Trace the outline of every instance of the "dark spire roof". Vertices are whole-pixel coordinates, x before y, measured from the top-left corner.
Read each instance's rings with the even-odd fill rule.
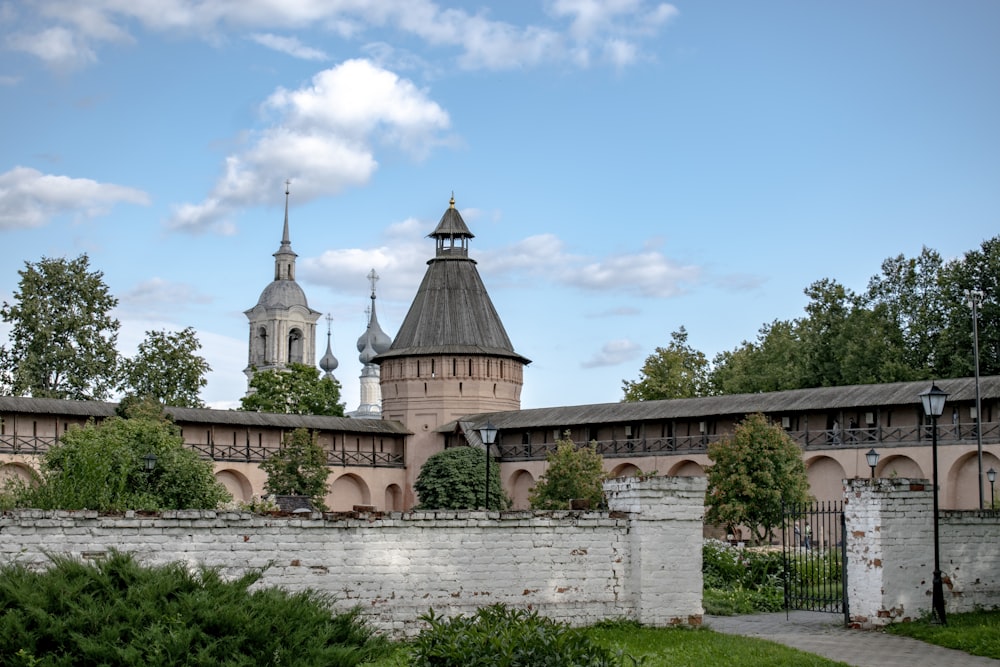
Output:
[[[437,239],[437,254],[428,263],[428,269],[398,333],[389,350],[378,355],[375,363],[391,357],[437,354],[462,354],[489,355],[514,359],[526,364],[529,360],[516,353],[476,268],[476,262],[468,257],[466,241],[473,236],[455,208],[454,197],[437,228],[430,236]],[[461,247],[454,246],[454,239],[460,239]],[[444,240],[452,241],[446,248]]]
[[[273,255],[275,259],[274,280],[266,286],[259,297],[257,306],[268,308],[286,308],[294,306],[309,308],[305,293],[295,280],[295,267],[297,254],[291,249],[289,230],[289,207],[290,181],[286,181],[286,197],[283,230],[281,243],[279,248]]]

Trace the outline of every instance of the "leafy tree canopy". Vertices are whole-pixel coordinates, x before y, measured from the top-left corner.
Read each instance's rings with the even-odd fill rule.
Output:
[[[320,510],[326,510],[325,499],[327,491],[327,481],[330,471],[328,466],[326,453],[318,443],[314,434],[303,428],[298,428],[285,436],[280,451],[261,463],[260,467],[267,475],[266,489],[270,493],[281,495],[296,495],[309,496],[312,506]]]
[[[270,370],[255,372],[249,384],[251,393],[241,399],[241,410],[278,413],[313,415],[344,416],[344,404],[340,402],[340,382],[330,378],[320,378],[320,370],[313,366],[297,363],[290,363],[287,368],[280,370]]]
[[[709,446],[708,455],[712,462],[707,471],[708,484],[706,521],[712,524],[730,526],[743,525],[752,530],[757,542],[769,541],[782,520],[782,503],[790,504],[803,503],[809,500],[808,481],[800,449],[780,427],[769,423],[763,415],[758,413],[747,416],[736,428],[732,437],[715,442]]]
[[[419,502],[417,509],[473,509],[485,507],[486,463],[486,451],[473,447],[453,447],[430,456],[421,468],[414,486]],[[500,482],[499,465],[491,465],[489,481],[489,510],[500,510],[508,508],[511,504]]]
[[[666,347],[658,347],[652,355],[648,356],[640,372],[640,378],[636,381],[623,380],[624,401],[640,401],[679,398],[686,398],[707,395],[710,389],[709,378],[709,364],[704,354],[687,344],[688,334],[683,325],[679,330],[671,334],[672,342]]]
[[[163,405],[179,407],[201,408],[205,406],[198,393],[207,383],[206,375],[211,369],[205,358],[197,354],[201,344],[193,328],[189,327],[179,332],[157,331],[146,331],[146,337],[139,346],[137,355],[123,363],[124,379],[120,388],[130,395],[153,397]]]
[[[22,486],[13,490],[14,506],[44,509],[89,509],[102,511],[189,509],[213,509],[231,496],[214,477],[211,463],[201,459],[193,450],[186,448],[176,426],[161,416],[150,416],[147,402],[134,405],[136,416],[131,418],[111,417],[99,423],[90,422],[84,427],[71,427],[43,457],[37,486]],[[147,470],[146,459],[149,454],[156,457],[153,470]]]
[[[880,273],[872,277],[864,294],[856,294],[830,278],[816,281],[804,290],[809,299],[803,318],[775,322],[762,328],[757,339],[715,356],[709,376],[713,392],[723,394],[970,376],[974,373],[972,309],[969,300],[970,291],[983,293],[976,307],[981,375],[1000,375],[1000,236],[984,241],[980,247],[945,263],[937,252],[925,247],[918,257],[892,256],[882,263]]]
[[[547,455],[547,468],[528,496],[533,509],[569,509],[571,501],[579,499],[592,508],[605,506],[603,483],[606,476],[603,469],[603,458],[596,450],[593,444],[577,448],[570,438],[568,431],[562,439],[557,440],[556,449]]]
[[[45,258],[36,263],[25,262],[13,303],[4,302],[0,312],[3,321],[11,325],[9,346],[0,346],[0,384],[13,395],[67,399],[106,399],[117,384],[119,359],[116,345],[119,322],[109,314],[118,302],[110,293],[100,271],[90,271],[88,255],[83,254],[75,259]]]

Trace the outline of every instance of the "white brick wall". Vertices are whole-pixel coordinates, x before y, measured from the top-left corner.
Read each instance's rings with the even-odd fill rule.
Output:
[[[847,531],[847,574],[851,624],[860,627],[874,627],[930,614],[933,565],[933,507],[932,486],[927,479],[882,479],[874,481],[855,479],[846,481],[845,515]],[[939,543],[946,612],[953,613],[1000,606],[1000,514],[994,512],[942,511],[939,521]]]
[[[45,551],[93,559],[113,549],[131,552],[145,562],[182,562],[219,568],[233,576],[249,568],[268,568],[262,582],[292,590],[310,588],[334,595],[340,609],[358,605],[376,627],[397,634],[410,634],[419,630],[418,616],[432,607],[440,614],[468,613],[480,606],[501,602],[514,606],[533,608],[555,619],[582,626],[605,618],[632,618],[647,624],[701,623],[701,521],[705,480],[690,482],[689,478],[613,481],[614,493],[631,496],[630,512],[620,511],[616,497],[611,500],[612,512],[560,512],[542,513],[424,512],[369,514],[337,519],[276,517],[236,513],[183,511],[151,516],[100,516],[93,512],[12,512],[0,516],[0,560],[45,564]]]

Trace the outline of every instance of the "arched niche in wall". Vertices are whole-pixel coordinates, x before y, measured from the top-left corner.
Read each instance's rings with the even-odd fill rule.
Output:
[[[238,471],[230,469],[224,469],[215,473],[215,477],[229,492],[235,501],[250,501],[254,495],[252,485],[246,476]]]
[[[705,477],[706,475],[703,467],[695,461],[686,459],[681,461],[673,466],[668,472],[669,476],[684,477]]]
[[[326,498],[326,505],[333,511],[352,511],[355,505],[371,505],[371,495],[369,487],[363,479],[356,475],[348,473],[340,476],[334,481]]]
[[[610,478],[629,477],[633,477],[641,475],[643,471],[639,467],[634,464],[626,462],[618,465],[612,469],[608,476]]]
[[[531,490],[535,484],[535,479],[531,473],[524,469],[520,469],[513,472],[508,479],[507,488],[512,501],[512,509],[517,510],[530,509],[529,495]]]
[[[385,500],[384,507],[385,511],[402,510],[402,488],[396,484],[391,484],[386,487],[385,494]]]
[[[848,477],[842,465],[832,457],[826,456],[816,456],[805,462],[810,492],[818,501],[838,501],[843,500],[844,494],[842,480]]]

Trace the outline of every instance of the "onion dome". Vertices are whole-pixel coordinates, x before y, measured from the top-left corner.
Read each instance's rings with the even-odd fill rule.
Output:
[[[328,314],[326,317],[328,325],[327,340],[327,346],[326,351],[319,363],[320,368],[325,372],[326,376],[332,377],[332,373],[339,365],[337,358],[333,355],[331,347],[331,328],[330,324],[332,320],[332,316]]]
[[[367,276],[371,284],[371,304],[368,310],[368,324],[366,330],[357,341],[357,349],[364,356],[365,347],[371,347],[375,355],[389,350],[393,340],[383,331],[378,322],[376,310],[376,295],[375,284],[380,278],[373,268]],[[366,360],[362,358],[362,363],[370,363],[370,359]]]

